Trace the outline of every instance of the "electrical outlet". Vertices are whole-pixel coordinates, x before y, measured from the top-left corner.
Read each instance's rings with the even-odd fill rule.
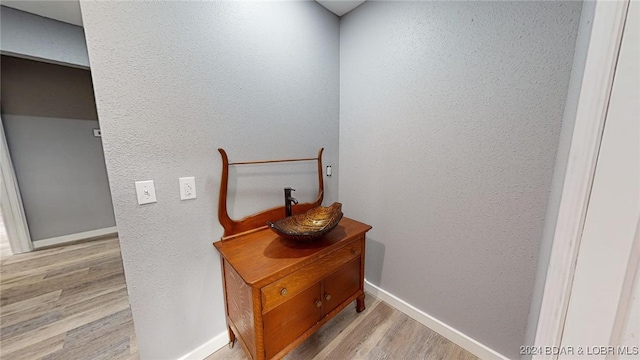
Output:
[[[180,190],[180,196],[181,200],[196,199],[195,177],[183,177],[179,178]]]
[[[142,205],[143,204],[153,203],[157,202],[156,197],[154,183],[153,179],[146,181],[139,181],[135,182],[138,204]]]

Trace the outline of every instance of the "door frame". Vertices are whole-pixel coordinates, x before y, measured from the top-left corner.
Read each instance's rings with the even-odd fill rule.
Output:
[[[622,0],[613,2],[598,0],[596,4],[584,71],[567,165],[549,263],[547,270],[543,296],[534,343],[536,347],[560,347],[575,272],[579,249],[592,187],[619,52],[628,8],[630,0]],[[555,360],[559,356],[541,354],[532,358]]]
[[[0,115],[0,210],[4,219],[4,223],[11,248],[13,254],[28,252],[33,251],[33,246],[18,184],[13,165],[9,154],[9,150],[5,135],[3,122]]]

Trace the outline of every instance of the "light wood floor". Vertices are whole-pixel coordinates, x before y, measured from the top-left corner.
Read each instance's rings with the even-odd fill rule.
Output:
[[[138,359],[137,349],[121,258],[118,238],[109,238],[10,256],[0,255],[0,358],[7,359]]]
[[[59,247],[25,254],[11,255],[6,252],[6,237],[0,220],[0,359],[138,359],[138,354],[122,265],[118,238],[112,238]],[[367,294],[366,301],[367,309],[359,315],[353,305],[344,310],[288,355],[287,360],[409,359],[478,360],[473,355],[383,302]],[[233,349],[225,347],[205,360],[247,359],[237,343]]]
[[[322,327],[318,331],[285,357],[288,360],[319,360],[378,359],[399,360],[410,359],[439,360],[479,360],[475,356],[404,314],[369,294],[367,294],[365,301],[367,309],[359,315],[355,310],[355,303],[344,310]],[[247,358],[237,342],[232,350],[226,347],[209,356],[204,360],[243,360]]]

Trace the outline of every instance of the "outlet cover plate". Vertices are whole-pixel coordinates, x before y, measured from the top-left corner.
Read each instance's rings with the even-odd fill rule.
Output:
[[[195,177],[179,177],[180,191],[180,196],[181,200],[195,199],[196,197]]]

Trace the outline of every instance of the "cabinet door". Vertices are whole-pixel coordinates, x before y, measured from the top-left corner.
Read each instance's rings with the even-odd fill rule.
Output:
[[[360,288],[361,281],[360,276],[360,258],[356,258],[339,269],[339,270],[325,278],[322,282],[322,289],[323,311],[322,316],[326,315],[346,300],[357,292]]]
[[[268,359],[273,357],[308,329],[319,321],[321,312],[320,291],[320,283],[316,284],[296,295],[290,299],[264,314],[264,341],[266,356]]]

